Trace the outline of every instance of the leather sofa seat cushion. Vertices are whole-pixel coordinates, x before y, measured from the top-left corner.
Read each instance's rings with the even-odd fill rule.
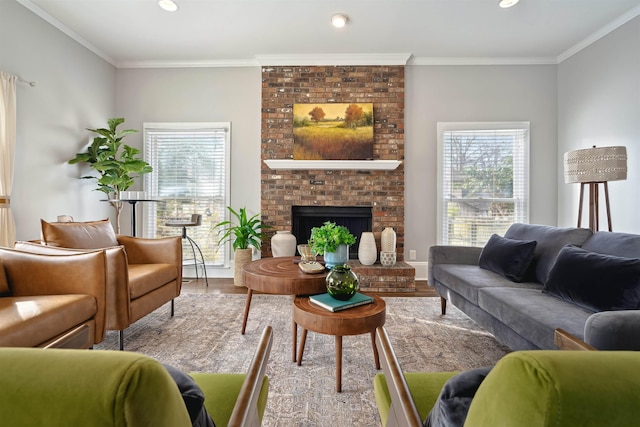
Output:
[[[478,295],[478,305],[500,322],[507,325],[519,335],[527,337],[541,347],[549,349],[555,348],[553,332],[555,328],[561,328],[582,339],[584,335],[584,326],[587,319],[594,312],[543,293],[539,290],[507,288],[483,288]]]
[[[562,228],[547,226],[524,224],[518,224],[511,225],[503,237],[516,240],[532,240],[536,241],[536,247],[528,276],[525,280],[534,280],[540,283],[545,283],[547,279],[549,272],[555,261],[558,252],[566,245],[582,246],[585,242],[592,234],[591,229],[575,228]]]
[[[93,295],[67,294],[65,295],[29,296],[21,297],[8,297],[0,298],[0,347],[8,346],[17,347],[32,347],[37,346],[93,318],[97,311],[97,304]]]
[[[130,293],[131,300],[138,298],[163,286],[172,281],[176,280],[178,276],[178,272],[174,264],[129,264],[128,266]]]
[[[98,249],[110,247],[119,245],[112,225],[107,218],[105,220],[85,222],[71,222],[51,223],[41,219],[42,233],[42,238],[47,245],[69,248],[86,249]]]
[[[510,280],[491,271],[483,269],[475,265],[449,264],[438,264],[433,267],[433,275],[436,280],[478,306],[478,290],[487,287],[516,287],[522,289],[533,289],[542,290],[542,285],[535,282],[527,282],[517,283]]]

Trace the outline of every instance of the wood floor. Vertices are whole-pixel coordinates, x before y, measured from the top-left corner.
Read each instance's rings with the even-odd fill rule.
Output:
[[[182,292],[187,293],[208,293],[231,294],[247,294],[247,288],[234,286],[232,278],[211,278],[208,280],[209,284],[207,287],[204,279],[187,279],[183,283],[182,288]],[[428,286],[426,281],[416,281],[416,292],[378,293],[378,295],[383,296],[421,297],[437,297],[439,296],[434,289]]]

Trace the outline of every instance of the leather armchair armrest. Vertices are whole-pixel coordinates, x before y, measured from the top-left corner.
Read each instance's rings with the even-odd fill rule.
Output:
[[[117,235],[118,242],[125,247],[129,264],[155,264],[160,263],[173,264],[178,266],[182,265],[182,240],[180,236],[155,239],[140,238],[122,235]]]
[[[105,333],[107,264],[105,252],[100,250],[83,253],[75,253],[64,256],[40,254],[4,248],[0,248],[0,261],[5,272],[8,284],[14,296],[58,295],[63,294],[86,294],[91,295],[95,298],[97,306],[96,321],[96,342],[101,342]]]

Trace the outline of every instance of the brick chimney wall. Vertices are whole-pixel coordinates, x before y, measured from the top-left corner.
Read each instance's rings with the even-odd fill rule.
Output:
[[[262,76],[261,159],[293,159],[293,105],[301,103],[373,103],[374,113],[374,160],[404,160],[404,66],[279,66],[262,68]],[[274,227],[264,231],[262,257],[271,256],[270,239],[276,230],[291,230],[291,206],[371,206],[373,213],[373,231],[380,249],[380,234],[384,227],[393,227],[397,234],[397,260],[403,260],[404,238],[404,161],[397,169],[389,171],[371,170],[273,170],[261,161],[261,214],[263,223]]]

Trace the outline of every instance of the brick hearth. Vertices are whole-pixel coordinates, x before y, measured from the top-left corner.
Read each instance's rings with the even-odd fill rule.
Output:
[[[415,292],[416,288],[415,283],[415,268],[405,262],[401,261],[390,267],[383,266],[379,263],[369,266],[364,266],[357,260],[349,260],[348,264],[351,266],[352,270],[358,277],[360,290],[372,292]]]

